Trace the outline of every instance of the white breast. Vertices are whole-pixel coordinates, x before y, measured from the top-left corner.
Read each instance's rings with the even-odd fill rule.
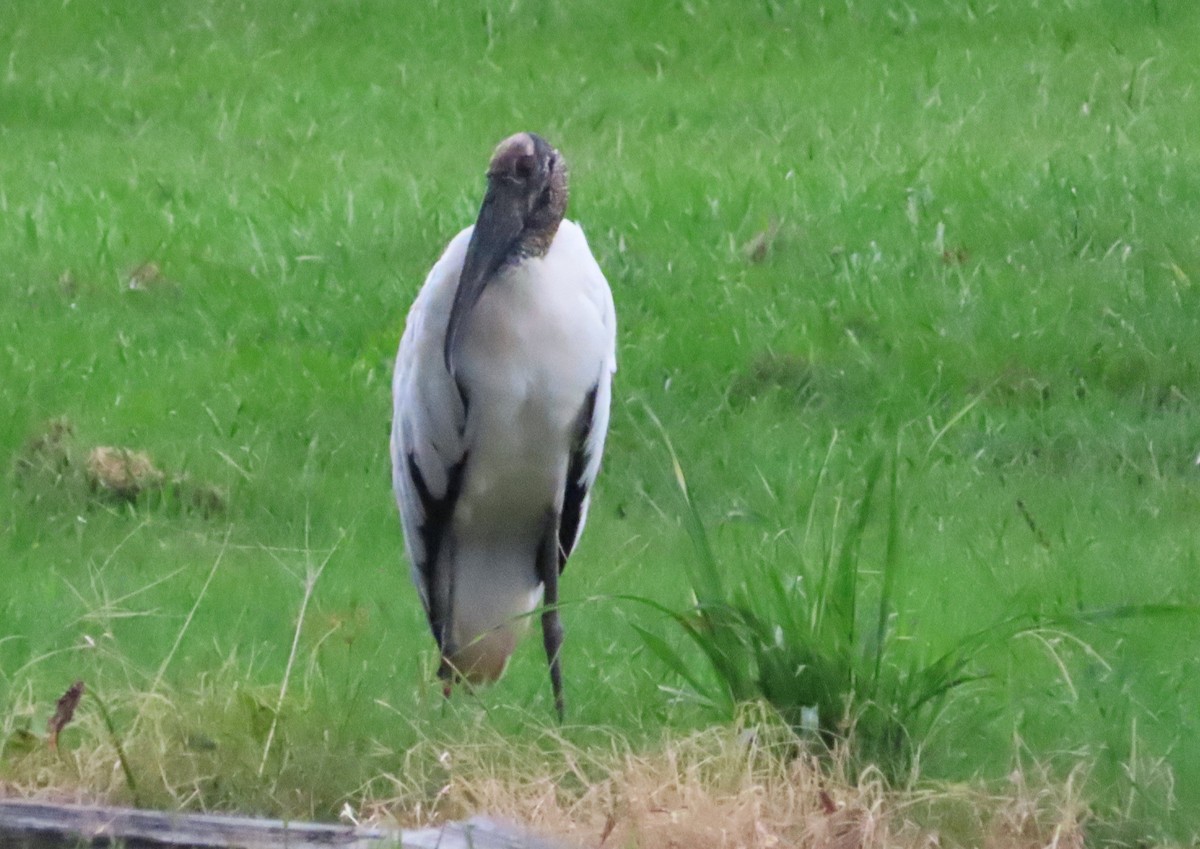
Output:
[[[586,396],[610,370],[611,336],[603,311],[604,297],[597,298],[591,269],[596,266],[578,228],[566,221],[546,257],[522,260],[491,282],[472,311],[456,373],[470,402],[466,443],[473,448],[458,516],[478,523],[493,504],[507,522],[515,520],[514,507],[524,509],[532,521],[549,509],[560,507],[571,443]]]

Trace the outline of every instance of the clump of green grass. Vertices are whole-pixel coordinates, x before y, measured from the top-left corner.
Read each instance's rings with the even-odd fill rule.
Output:
[[[673,448],[672,461],[685,504],[687,526],[697,554],[688,570],[696,606],[673,617],[710,665],[716,684],[707,684],[680,652],[645,629],[640,629],[649,649],[689,684],[694,694],[710,706],[732,715],[746,701],[761,699],[773,706],[794,729],[817,738],[830,749],[849,742],[858,764],[876,764],[892,781],[906,776],[933,717],[953,689],[977,679],[967,668],[976,651],[1011,634],[1011,622],[970,637],[929,663],[919,663],[916,650],[903,631],[893,603],[900,569],[896,462],[890,465],[885,496],[886,534],[881,563],[868,565],[861,546],[877,510],[884,459],[879,453],[866,470],[864,488],[836,544],[826,548],[818,562],[722,564],[717,558]],[[869,574],[878,575],[877,586],[868,587]],[[863,609],[873,593],[874,610]]]
[[[695,554],[688,571],[695,604],[684,612],[667,612],[706,661],[709,675],[698,672],[686,653],[646,628],[637,628],[649,650],[689,686],[687,696],[726,716],[734,716],[746,702],[763,701],[800,735],[820,742],[828,753],[845,749],[856,768],[876,768],[892,784],[913,778],[919,755],[952,696],[963,686],[993,677],[978,661],[1007,648],[1014,637],[1029,636],[1045,647],[1070,688],[1069,653],[1079,654],[1090,664],[1105,662],[1081,634],[1086,628],[1110,628],[1125,622],[1200,620],[1200,605],[1181,603],[1122,604],[1092,609],[1029,608],[970,631],[939,652],[932,652],[897,605],[903,566],[897,457],[876,453],[863,472],[863,490],[844,519],[835,511],[833,541],[814,558],[780,562],[767,559],[735,564],[719,560],[669,438],[667,443]],[[863,548],[870,526],[882,524],[884,535],[873,560]],[[809,503],[810,524],[826,471],[822,466]],[[1018,506],[1042,546],[1049,544],[1020,500]]]

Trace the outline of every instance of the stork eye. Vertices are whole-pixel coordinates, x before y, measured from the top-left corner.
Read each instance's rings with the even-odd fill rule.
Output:
[[[514,168],[516,177],[521,180],[528,180],[533,175],[535,168],[535,163],[532,156],[523,156],[516,160]]]

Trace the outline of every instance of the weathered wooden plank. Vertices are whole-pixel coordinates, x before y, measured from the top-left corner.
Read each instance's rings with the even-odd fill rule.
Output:
[[[549,843],[511,827],[482,818],[425,830],[391,830],[372,827],[290,822],[230,816],[162,812],[100,806],[68,805],[32,801],[0,799],[0,846],[15,849],[64,849],[79,846],[113,846],[131,849],[359,849],[558,849]]]

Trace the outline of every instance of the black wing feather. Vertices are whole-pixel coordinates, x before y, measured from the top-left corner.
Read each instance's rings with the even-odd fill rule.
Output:
[[[440,648],[444,648],[445,627],[449,624],[450,614],[448,593],[438,593],[435,572],[439,554],[448,533],[462,485],[467,456],[447,469],[447,493],[441,498],[433,497],[412,452],[407,457],[408,472],[415,488],[423,510],[423,518],[419,530],[425,554],[417,566],[423,580],[425,591],[422,595],[431,629]]]
[[[580,411],[568,469],[559,532],[559,570],[561,574],[577,540],[588,490],[588,483],[583,476],[591,458],[587,449],[593,423],[598,389],[598,383],[589,392]]]

